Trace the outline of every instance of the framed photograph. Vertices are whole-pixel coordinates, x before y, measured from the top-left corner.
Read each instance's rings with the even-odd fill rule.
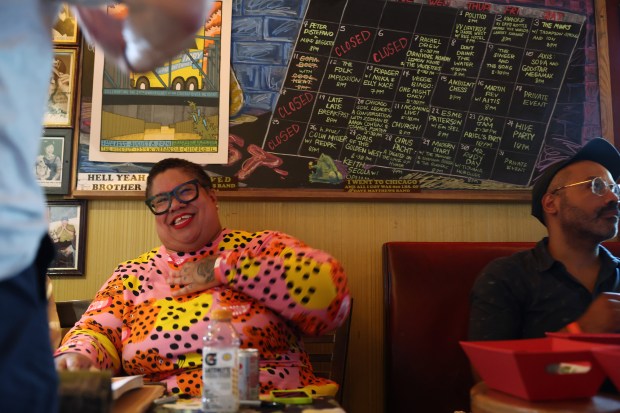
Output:
[[[46,129],[41,139],[39,153],[36,158],[35,171],[38,182],[43,187],[46,194],[54,194],[65,195],[69,193],[70,170],[73,133],[72,129]]]
[[[63,45],[78,45],[78,28],[77,21],[74,15],[68,5],[63,4],[58,13],[56,21],[52,28],[52,39],[54,44]]]
[[[72,275],[79,276],[84,275],[85,254],[87,200],[51,200],[47,203],[49,222],[49,234],[56,250],[56,256],[48,269],[48,275]]]
[[[76,78],[77,49],[54,49],[54,57],[52,73],[48,95],[48,100],[44,120],[44,127],[71,127],[72,125]]]

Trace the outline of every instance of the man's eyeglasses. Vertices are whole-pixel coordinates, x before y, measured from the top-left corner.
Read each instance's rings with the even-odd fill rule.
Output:
[[[603,196],[610,191],[616,195],[620,197],[620,186],[616,183],[607,183],[602,177],[597,177],[592,179],[574,183],[562,186],[555,189],[550,194],[554,194],[563,189],[580,185],[585,184],[589,184],[592,193],[598,196]]]
[[[145,200],[145,203],[154,215],[160,215],[168,212],[171,206],[173,196],[181,203],[187,204],[195,200],[199,194],[199,186],[203,186],[198,179],[193,179],[177,186],[169,192],[160,193],[150,197]]]

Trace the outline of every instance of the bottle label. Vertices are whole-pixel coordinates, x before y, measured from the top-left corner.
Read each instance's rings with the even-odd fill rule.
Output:
[[[205,408],[209,411],[236,411],[238,404],[238,386],[237,359],[236,348],[215,348],[207,346],[203,348],[203,399],[205,403]]]

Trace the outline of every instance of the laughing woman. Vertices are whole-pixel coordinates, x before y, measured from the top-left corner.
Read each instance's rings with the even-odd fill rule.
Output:
[[[337,260],[327,253],[310,247],[288,235],[273,231],[249,232],[222,228],[219,220],[217,200],[208,176],[200,166],[184,160],[172,158],[155,163],[147,179],[146,204],[154,216],[156,229],[162,245],[133,260],[120,264],[112,276],[99,291],[89,309],[65,338],[56,355],[56,368],[73,370],[94,367],[113,370],[117,374],[144,374],[149,381],[165,381],[170,392],[195,396],[201,394],[202,337],[213,310],[224,307],[232,310],[234,325],[241,338],[241,347],[258,349],[260,354],[260,381],[262,394],[268,394],[270,390],[303,388],[313,395],[334,395],[339,387],[336,383],[315,376],[301,340],[301,334],[320,335],[334,330],[349,316],[350,300],[345,272]]]

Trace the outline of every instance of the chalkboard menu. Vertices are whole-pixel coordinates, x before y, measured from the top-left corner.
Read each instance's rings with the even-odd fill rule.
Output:
[[[361,8],[359,2],[348,2],[326,8],[324,2],[311,2],[302,25],[279,99],[272,114],[262,147],[273,154],[312,157],[323,156],[343,165],[344,176],[352,183],[358,178],[363,184],[402,176],[406,170],[529,186],[567,68],[585,21],[585,16],[536,8],[454,0],[368,1]]]
[[[567,157],[587,139],[601,134],[593,3],[585,0],[496,0],[492,2],[453,0],[267,0],[264,2],[238,2],[232,17],[231,74],[231,95],[242,108],[229,119],[228,163],[205,165],[222,197],[260,196],[260,192],[284,198],[311,197],[372,197],[381,193],[391,200],[406,193],[434,196],[433,192],[478,194],[489,193],[511,195],[490,195],[490,199],[527,199],[529,187],[547,164]],[[87,68],[82,74],[80,135],[75,196],[143,195],[145,178],[153,164],[134,162],[97,162],[89,159],[90,92]],[[89,50],[84,51],[83,66],[89,66]]]

